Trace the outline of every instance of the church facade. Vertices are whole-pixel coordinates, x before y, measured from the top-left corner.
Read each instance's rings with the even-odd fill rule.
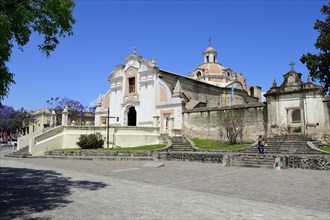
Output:
[[[109,91],[105,94],[99,96],[95,116],[95,126],[103,126],[108,124],[109,119],[109,126],[152,126],[160,128],[160,133],[179,132],[182,128],[182,111],[185,109],[193,109],[205,107],[211,107],[244,104],[254,102],[260,102],[261,98],[261,87],[252,87],[247,88],[245,79],[240,73],[234,72],[229,68],[225,68],[218,62],[216,57],[217,53],[210,45],[203,53],[204,57],[204,62],[200,65],[190,74],[186,77],[160,69],[156,65],[156,60],[149,61],[136,54],[135,49],[125,60],[125,64],[116,66],[112,72],[108,79],[111,85]],[[252,93],[251,88],[255,89]]]

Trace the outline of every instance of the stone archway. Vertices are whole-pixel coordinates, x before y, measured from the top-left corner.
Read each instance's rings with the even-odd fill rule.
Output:
[[[136,126],[137,122],[137,113],[134,106],[132,106],[128,109],[127,118],[127,125],[130,126]]]

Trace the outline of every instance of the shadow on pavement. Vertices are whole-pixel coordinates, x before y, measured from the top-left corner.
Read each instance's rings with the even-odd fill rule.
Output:
[[[15,218],[30,219],[28,216],[33,213],[40,212],[57,208],[63,207],[71,202],[65,198],[71,194],[71,188],[77,188],[87,190],[97,190],[105,187],[108,185],[101,182],[79,181],[72,181],[69,177],[64,177],[60,174],[54,171],[46,170],[38,170],[22,168],[0,167],[0,206],[1,218],[2,220]]]

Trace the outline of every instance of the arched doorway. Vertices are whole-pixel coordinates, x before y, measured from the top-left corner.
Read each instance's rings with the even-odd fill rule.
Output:
[[[134,106],[133,106],[129,108],[127,115],[128,122],[127,125],[130,126],[136,126],[136,111]]]

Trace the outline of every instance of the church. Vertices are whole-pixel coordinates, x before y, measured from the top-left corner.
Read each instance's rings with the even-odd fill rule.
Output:
[[[205,107],[212,107],[244,104],[248,103],[261,102],[261,88],[257,86],[246,86],[246,80],[241,73],[235,72],[230,68],[226,68],[217,62],[217,51],[209,45],[203,53],[204,59],[203,63],[193,70],[188,76],[184,76],[161,69],[156,65],[156,59],[149,61],[136,54],[136,48],[125,60],[125,64],[119,65],[114,68],[108,79],[110,83],[110,90],[105,94],[99,96],[95,115],[95,126],[107,125],[109,119],[109,125],[128,126],[151,126],[160,127],[160,133],[170,133],[169,126],[172,132],[180,132],[183,123],[182,118],[183,109],[195,109]],[[108,108],[110,113],[108,117]]]

